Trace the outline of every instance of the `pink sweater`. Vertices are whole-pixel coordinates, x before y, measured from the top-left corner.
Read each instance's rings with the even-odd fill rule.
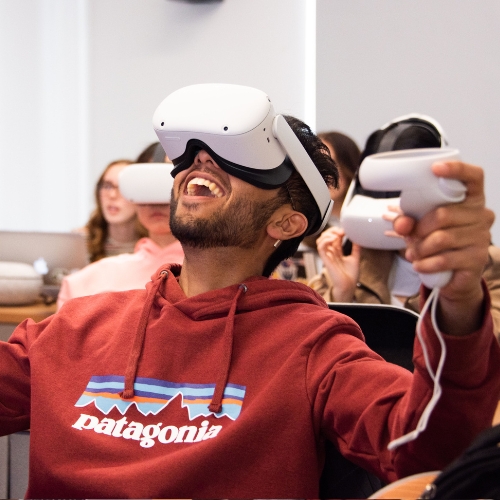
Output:
[[[143,289],[153,273],[163,264],[172,263],[182,264],[184,256],[182,248],[178,241],[160,249],[150,238],[142,238],[137,243],[133,254],[123,254],[102,259],[89,265],[75,273],[64,278],[62,283],[57,302],[58,310],[67,300],[77,297],[92,295],[99,293],[113,291],[124,291],[134,289]]]

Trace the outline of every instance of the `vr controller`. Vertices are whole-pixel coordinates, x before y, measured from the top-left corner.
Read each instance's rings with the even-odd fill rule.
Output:
[[[427,148],[380,153],[366,157],[359,169],[359,179],[363,188],[371,190],[390,191],[401,191],[400,207],[405,214],[418,219],[422,218],[428,212],[440,205],[464,201],[466,194],[466,187],[462,182],[455,179],[448,179],[435,176],[431,170],[432,164],[438,161],[455,160],[460,160],[459,150],[448,148]],[[452,271],[444,271],[439,273],[425,274],[420,274],[421,280],[427,288],[444,287],[452,277]]]

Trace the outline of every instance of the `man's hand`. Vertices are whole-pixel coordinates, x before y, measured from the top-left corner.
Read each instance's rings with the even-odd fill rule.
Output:
[[[484,178],[483,170],[479,167],[457,161],[433,164],[433,172],[436,176],[461,180],[467,186],[467,195],[464,201],[438,207],[427,214],[419,221],[403,215],[396,218],[394,225],[395,231],[406,238],[407,244],[406,256],[418,273],[431,273],[447,270],[453,270],[453,276],[449,283],[441,289],[439,297],[439,324],[446,333],[457,335],[470,333],[479,327],[482,319],[482,309],[483,293],[481,285],[481,276],[488,259],[488,247],[491,241],[490,230],[494,220],[494,213],[485,207]]]
[[[382,219],[393,223],[396,218],[403,213],[399,205],[387,205],[387,213],[382,214]],[[388,231],[384,231],[384,235],[399,238],[404,238],[392,229]]]
[[[337,227],[331,227],[323,232],[316,241],[318,252],[333,283],[333,300],[337,302],[352,302],[359,275],[360,247],[353,243],[351,255],[345,257],[342,252],[342,241],[345,235],[344,231]]]

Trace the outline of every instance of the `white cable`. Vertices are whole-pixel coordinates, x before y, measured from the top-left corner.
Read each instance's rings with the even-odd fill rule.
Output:
[[[426,429],[430,416],[438,401],[441,395],[442,391],[440,383],[440,379],[446,357],[446,346],[441,332],[437,324],[436,313],[440,288],[436,287],[431,292],[422,309],[417,323],[416,332],[422,347],[423,354],[427,370],[434,383],[433,393],[431,398],[424,409],[415,429],[412,431],[392,441],[388,445],[388,449],[392,450],[417,438],[419,434]],[[441,347],[441,354],[436,371],[434,372],[431,365],[426,345],[421,332],[423,318],[430,306],[431,312],[431,321],[438,340]]]

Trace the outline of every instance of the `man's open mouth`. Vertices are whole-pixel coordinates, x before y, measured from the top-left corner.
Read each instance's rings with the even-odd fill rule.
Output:
[[[190,179],[187,185],[186,190],[186,194],[189,196],[201,196],[219,198],[223,196],[224,194],[223,190],[214,182],[200,177],[195,177]]]

